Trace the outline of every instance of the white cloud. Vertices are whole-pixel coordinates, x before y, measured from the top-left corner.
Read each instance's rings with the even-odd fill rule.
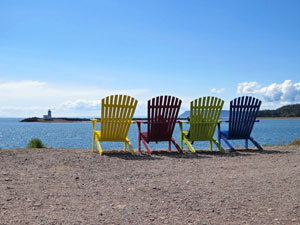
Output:
[[[223,88],[219,89],[213,88],[209,91],[213,94],[220,94],[224,92],[226,90]]]
[[[132,96],[139,100],[143,98],[145,94],[150,91],[147,89],[123,89],[115,90],[102,88],[91,86],[52,85],[44,82],[38,81],[25,80],[25,81],[0,82],[0,116],[17,117],[41,116],[46,113],[46,109],[52,109],[54,115],[59,116],[93,116],[98,114],[100,110],[100,100],[108,95],[117,94],[123,94]]]
[[[293,84],[291,80],[285,80],[282,84],[273,83],[268,86],[263,86],[256,82],[246,82],[240,83],[238,84],[237,93],[240,94],[249,94],[260,95],[268,102],[276,102],[280,104],[284,104],[299,103],[300,99],[300,83],[294,83]]]
[[[71,101],[70,101],[63,103],[53,109],[66,110],[94,110],[99,109],[100,104],[101,100],[90,100],[77,99],[79,100]]]

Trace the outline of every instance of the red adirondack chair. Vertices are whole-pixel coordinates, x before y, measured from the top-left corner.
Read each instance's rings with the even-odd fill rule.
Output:
[[[139,151],[141,151],[141,141],[142,141],[150,155],[152,152],[148,144],[149,142],[168,141],[169,143],[169,151],[171,151],[171,141],[180,153],[182,150],[172,136],[175,125],[176,124],[179,111],[182,101],[176,97],[168,96],[158,96],[149,100],[148,101],[148,117],[147,121],[136,121],[138,127],[138,131]],[[147,124],[147,132],[141,132],[141,124],[143,123]]]

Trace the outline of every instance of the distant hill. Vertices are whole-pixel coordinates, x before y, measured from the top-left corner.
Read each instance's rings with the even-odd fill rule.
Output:
[[[275,110],[262,110],[258,112],[258,117],[300,117],[300,104],[294,104],[292,105],[287,105],[279,108]],[[220,119],[221,118],[229,118],[229,110],[223,110],[221,113]],[[179,118],[186,118],[190,115],[190,111],[185,111],[184,113],[179,116]]]
[[[275,110],[265,110],[259,111],[258,116],[259,117],[300,117],[300,104],[295,104],[291,105],[287,105],[279,108]]]
[[[229,110],[222,110],[220,117],[221,118],[229,118]],[[186,111],[180,115],[179,114],[179,118],[188,118],[186,117],[190,116],[190,111]]]

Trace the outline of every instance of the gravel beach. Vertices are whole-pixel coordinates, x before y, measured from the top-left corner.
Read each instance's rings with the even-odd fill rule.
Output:
[[[296,146],[269,146],[264,151],[250,150],[239,150],[235,153],[222,154],[216,151],[198,150],[195,155],[185,150],[183,155],[173,150],[172,152],[155,150],[150,157],[145,153],[137,153],[133,157],[129,152],[125,153],[119,150],[104,150],[104,156],[81,149],[0,149],[0,224],[181,224],[300,224],[300,148]]]

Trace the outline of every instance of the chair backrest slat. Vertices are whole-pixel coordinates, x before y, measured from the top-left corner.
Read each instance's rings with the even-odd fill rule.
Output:
[[[230,102],[229,128],[228,137],[231,138],[249,138],[253,128],[261,103],[261,101],[253,97],[249,96],[244,96],[234,99]]]
[[[190,103],[190,132],[189,139],[192,141],[200,141],[211,140],[215,132],[216,126],[219,120],[220,115],[224,104],[224,101],[216,97],[207,96],[202,98],[196,99]]]
[[[112,95],[102,99],[101,104],[101,140],[125,140],[132,120],[137,104],[137,100],[129,96],[123,95]]]
[[[148,101],[148,139],[151,141],[169,140],[171,139],[176,122],[181,104],[181,100],[175,97],[171,96],[158,96],[153,98]]]

